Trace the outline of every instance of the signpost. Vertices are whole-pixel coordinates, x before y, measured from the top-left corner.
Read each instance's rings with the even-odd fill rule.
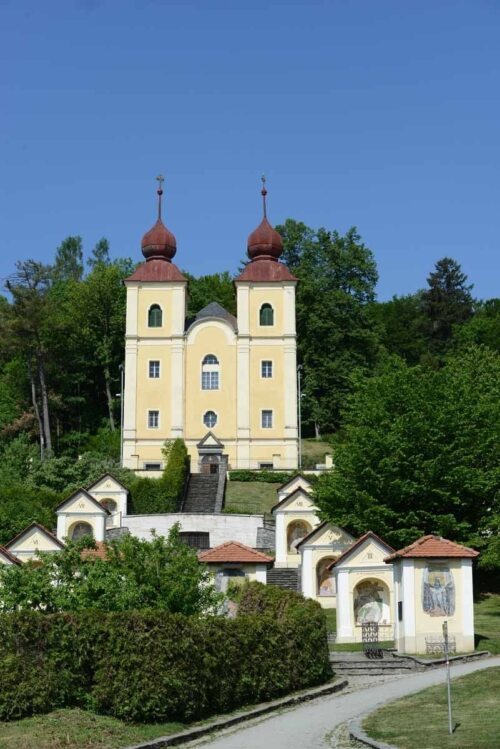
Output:
[[[450,670],[449,653],[448,630],[448,624],[446,620],[442,626],[443,631],[444,645],[444,652],[446,661],[447,679],[447,688],[448,710],[448,719],[449,735],[453,734],[452,710],[451,705],[451,679]]]

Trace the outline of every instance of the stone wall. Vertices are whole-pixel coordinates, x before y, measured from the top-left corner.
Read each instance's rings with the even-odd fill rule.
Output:
[[[128,515],[123,518],[123,522],[133,536],[149,540],[151,539],[151,531],[154,529],[158,535],[167,535],[170,529],[175,523],[180,523],[182,532],[210,532],[210,546],[213,547],[228,541],[237,541],[251,547],[258,547],[258,530],[264,527],[264,520],[262,515],[226,514],[171,513],[173,514],[145,515]]]

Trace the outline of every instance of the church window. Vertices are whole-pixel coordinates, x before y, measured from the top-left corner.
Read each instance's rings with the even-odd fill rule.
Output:
[[[202,364],[202,373],[201,384],[202,390],[219,390],[219,381],[220,367],[219,362],[216,356],[212,354],[209,354],[204,357]]]
[[[264,303],[260,309],[260,313],[259,317],[261,326],[274,326],[274,312],[273,307],[268,303]]]
[[[262,378],[272,378],[273,374],[273,362],[269,360],[263,360],[261,363],[261,374]]]
[[[273,426],[273,411],[271,410],[262,410],[261,415],[261,424],[262,428],[272,428]]]
[[[156,379],[160,377],[160,362],[156,360],[153,360],[149,361],[149,377],[155,379]]]
[[[162,312],[161,308],[158,304],[154,304],[149,308],[148,315],[148,327],[162,327]]]
[[[89,536],[93,537],[93,532],[92,527],[89,523],[83,522],[76,522],[70,530],[70,536],[72,540],[77,540],[82,538],[85,536]]]
[[[159,471],[163,468],[162,467],[161,463],[153,462],[146,462],[144,465],[144,470],[151,471]]]
[[[148,428],[158,428],[159,426],[159,411],[157,410],[149,410],[148,413]]]
[[[217,422],[217,416],[215,412],[213,411],[206,411],[203,417],[203,422],[206,427],[210,429],[214,427],[216,427],[215,426]]]

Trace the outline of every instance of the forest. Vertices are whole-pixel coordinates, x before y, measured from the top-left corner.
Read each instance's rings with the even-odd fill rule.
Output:
[[[437,532],[481,548],[483,568],[493,570],[500,566],[500,355],[500,299],[479,300],[473,296],[473,283],[453,258],[439,258],[426,279],[415,279],[416,292],[379,302],[376,296],[378,276],[375,258],[354,227],[344,234],[325,228],[313,229],[291,218],[277,228],[284,240],[283,260],[298,278],[297,297],[298,357],[302,375],[303,435],[330,440],[336,469],[319,483],[318,499],[323,515],[358,534],[370,528],[397,546],[412,540],[420,533]],[[32,259],[17,261],[0,300],[0,544],[7,541],[33,519],[51,525],[53,507],[73,489],[90,482],[108,470],[131,487],[137,478],[119,466],[121,369],[124,356],[125,310],[125,279],[136,266],[130,258],[112,259],[108,241],[103,239],[88,253],[78,235],[63,239],[49,266]],[[189,280],[188,318],[212,300],[236,313],[232,275],[227,271],[195,278],[183,271]]]

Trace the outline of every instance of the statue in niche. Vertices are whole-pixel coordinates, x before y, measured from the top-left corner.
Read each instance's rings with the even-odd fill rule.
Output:
[[[370,622],[381,622],[383,614],[383,601],[381,593],[383,588],[374,581],[369,581],[358,584],[355,591],[354,608],[355,620],[358,625]]]
[[[447,567],[441,566],[429,566],[424,569],[422,584],[422,606],[424,611],[431,616],[453,616],[455,609],[455,589],[453,577],[451,570]]]

